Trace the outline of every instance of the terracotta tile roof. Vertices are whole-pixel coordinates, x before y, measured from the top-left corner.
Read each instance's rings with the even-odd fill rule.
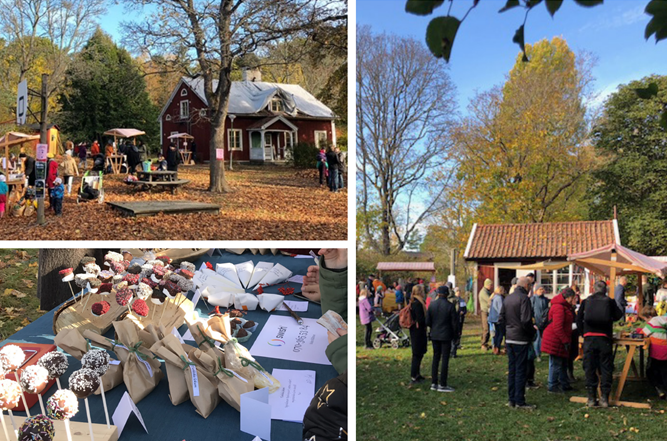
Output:
[[[377,271],[425,271],[434,272],[436,271],[435,266],[433,262],[379,262],[377,265]]]
[[[565,258],[570,254],[584,252],[605,246],[615,242],[615,232],[614,221],[589,221],[527,224],[504,224],[476,225],[473,230],[465,257],[468,260],[520,258]]]

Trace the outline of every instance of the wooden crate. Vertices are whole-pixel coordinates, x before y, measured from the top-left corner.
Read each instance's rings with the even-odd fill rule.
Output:
[[[94,437],[95,441],[118,441],[118,436],[117,427],[112,425],[109,429],[105,424],[92,424]],[[70,421],[70,427],[73,441],[91,441],[89,427],[87,422],[78,422]],[[54,441],[67,441],[67,437],[64,422],[56,419],[54,423],[55,434]],[[13,430],[10,418],[5,411],[4,417],[11,440],[5,440],[4,431],[0,428],[0,441],[16,441],[16,438],[12,438]],[[26,418],[23,417],[13,416],[18,429]]]

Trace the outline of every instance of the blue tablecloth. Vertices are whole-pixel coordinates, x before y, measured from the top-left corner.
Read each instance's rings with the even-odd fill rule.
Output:
[[[168,385],[165,372],[165,377],[154,391],[137,405],[149,430],[147,435],[138,420],[131,417],[124,429],[120,439],[125,440],[203,441],[225,439],[242,440],[251,440],[255,437],[240,431],[240,413],[222,401],[206,420],[195,412],[195,408],[190,401],[173,407],[168,397]],[[294,275],[306,275],[307,267],[314,264],[313,259],[300,259],[279,255],[254,255],[248,252],[238,255],[224,252],[222,256],[217,253],[211,257],[206,255],[195,263],[198,269],[204,261],[208,261],[212,264],[226,262],[239,263],[251,260],[255,263],[264,261],[281,264],[291,270]],[[52,328],[54,311],[53,310],[13,335],[1,344],[15,342],[53,344]],[[323,386],[326,381],[338,375],[332,365],[323,365],[257,357],[258,362],[271,373],[272,368],[316,371],[316,390]],[[297,440],[301,438],[302,424],[272,420],[271,440]],[[265,310],[249,311],[245,318],[256,321],[259,325],[256,331],[244,345],[250,349],[269,315]],[[95,395],[88,398],[93,422],[104,425],[105,419],[101,397]],[[126,389],[123,384],[105,394],[111,416]],[[70,366],[68,371],[61,379],[62,386],[67,388],[67,378],[81,366],[79,361],[68,355]],[[310,302],[308,311],[298,314],[305,318],[319,318],[321,314],[321,306]],[[79,413],[72,419],[75,421],[87,421],[84,404],[81,400]],[[202,300],[196,306],[201,315],[206,315],[209,310]],[[269,293],[278,293],[278,285],[264,289]],[[44,396],[45,401],[58,387],[54,385]],[[38,403],[30,409],[32,414],[40,413]],[[300,285],[290,282],[289,286],[300,292]],[[184,324],[180,329],[181,335],[188,329]],[[288,315],[287,312],[278,311],[272,314]],[[113,327],[106,336],[113,337]],[[286,299],[299,300],[290,295]],[[21,411],[15,414],[25,416]]]

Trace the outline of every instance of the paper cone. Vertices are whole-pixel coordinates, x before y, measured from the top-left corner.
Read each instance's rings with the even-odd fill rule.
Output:
[[[230,280],[222,276],[216,272],[207,268],[202,270],[193,278],[193,282],[201,289],[208,287],[213,287],[219,289],[224,289],[232,291],[239,290],[244,293],[243,288],[235,284]]]
[[[243,288],[239,280],[236,269],[235,265],[231,263],[217,263],[215,272],[232,282],[235,287],[239,288]]]
[[[269,271],[273,268],[274,264],[269,262],[258,262],[255,266],[252,277],[251,277],[250,281],[247,286],[249,289],[253,289],[259,284]]]
[[[244,288],[248,286],[253,273],[254,265],[252,261],[248,261],[234,265],[236,269],[237,276],[241,284]]]
[[[267,293],[256,296],[259,302],[259,306],[266,311],[271,312],[275,310],[282,305],[284,299],[284,295],[270,294]]]
[[[216,306],[228,307],[234,304],[236,293],[228,292],[220,291],[222,292],[216,292],[208,296],[208,301],[211,305]]]
[[[269,270],[260,283],[263,286],[274,285],[283,282],[292,276],[292,272],[288,269],[280,264],[276,264],[273,268]],[[257,290],[258,286],[253,289],[253,291]]]
[[[234,305],[236,309],[248,311],[253,310],[257,308],[259,302],[256,296],[250,293],[246,293],[240,294],[235,294]]]

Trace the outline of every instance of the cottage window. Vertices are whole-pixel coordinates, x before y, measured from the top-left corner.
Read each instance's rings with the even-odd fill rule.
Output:
[[[576,281],[580,279],[583,283],[584,278],[583,270],[579,267],[574,268],[573,271],[581,271],[581,273],[573,273],[571,278],[572,264],[558,270],[548,271],[540,271],[540,283],[545,289],[545,294],[550,295],[557,295],[562,289],[571,285],[572,281]]]
[[[315,143],[318,148],[321,148],[326,147],[328,140],[328,135],[326,131],[316,131],[314,132],[315,138]]]
[[[190,114],[189,109],[189,101],[187,100],[182,100],[184,101],[180,101],[180,117],[183,118],[188,118]]]
[[[170,114],[167,114],[165,117],[165,121],[171,121],[172,119],[172,118]]]
[[[201,118],[205,118],[206,116],[206,109],[200,109],[199,111],[199,115]]]
[[[284,141],[285,148],[289,149],[293,148],[294,144],[294,133],[292,132],[284,132]]]
[[[270,106],[270,110],[273,112],[283,112],[283,103],[281,99],[277,98],[273,98],[271,101]]]
[[[240,151],[242,150],[242,129],[228,129],[228,142],[229,150]]]
[[[188,92],[186,88],[183,88],[181,91],[180,96],[187,96],[188,94]]]

